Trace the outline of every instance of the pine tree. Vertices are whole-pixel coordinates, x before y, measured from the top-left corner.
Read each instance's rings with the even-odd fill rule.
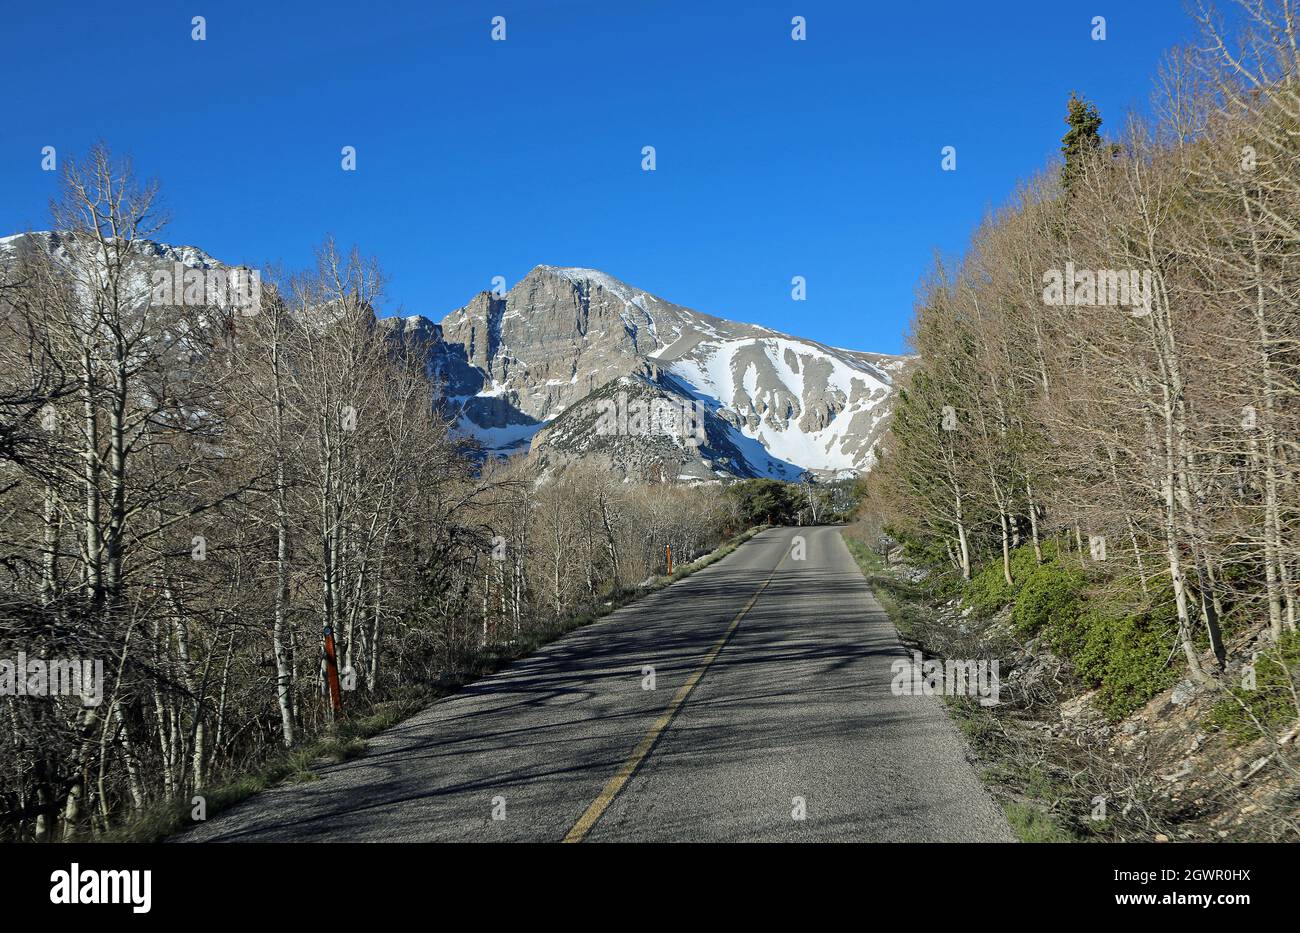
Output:
[[[1065,159],[1062,171],[1062,184],[1067,194],[1071,194],[1083,174],[1087,160],[1101,150],[1102,141],[1099,131],[1102,120],[1097,106],[1072,92],[1067,107],[1066,123],[1070,127],[1062,139],[1061,151]]]

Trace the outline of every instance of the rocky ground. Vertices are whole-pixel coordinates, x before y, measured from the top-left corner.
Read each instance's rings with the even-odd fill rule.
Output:
[[[889,610],[907,639],[928,656],[959,658],[997,658],[1001,660],[1002,702],[991,709],[961,698],[952,704],[981,761],[983,772],[1023,838],[1034,840],[1154,841],[1203,840],[1244,841],[1300,841],[1300,722],[1242,742],[1207,724],[1212,707],[1227,694],[1220,688],[1199,687],[1184,678],[1120,721],[1110,721],[1098,707],[1095,694],[1074,678],[1068,662],[1050,652],[1035,638],[1021,644],[1012,634],[1007,611],[980,622],[956,599],[936,604],[923,599],[923,572],[894,560],[881,573],[895,582],[878,581],[878,589],[890,590]],[[1242,669],[1268,641],[1263,625],[1231,641],[1223,683],[1240,683]]]

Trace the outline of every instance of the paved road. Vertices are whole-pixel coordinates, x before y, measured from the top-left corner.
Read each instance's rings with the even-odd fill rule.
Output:
[[[557,642],[376,737],[366,757],[323,769],[322,780],[268,790],[185,835],[185,841],[727,841],[1010,841],[1013,834],[966,759],[966,747],[937,698],[892,695],[890,662],[907,655],[835,528],[769,529],[712,566]],[[791,559],[796,534],[806,539],[805,560]],[[655,670],[655,690],[643,689],[645,667]],[[805,819],[793,818],[801,797]]]

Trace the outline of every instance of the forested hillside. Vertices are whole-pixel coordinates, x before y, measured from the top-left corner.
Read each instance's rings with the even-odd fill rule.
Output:
[[[921,362],[901,392],[884,454],[868,482],[867,525],[888,530],[920,565],[939,570],[976,615],[1007,609],[1017,637],[1064,656],[1111,716],[1122,717],[1183,677],[1222,696],[1219,718],[1252,735],[1276,738],[1300,715],[1296,674],[1300,573],[1300,59],[1294,21],[1269,4],[1250,4],[1232,32],[1210,15],[1201,20],[1204,50],[1170,52],[1158,75],[1154,122],[1121,118],[1103,135],[1101,113],[1081,95],[1070,99],[1061,161],[1025,183],[977,229],[965,256],[937,264],[920,290],[912,337]],[[1230,664],[1230,645],[1258,630],[1269,648]]]

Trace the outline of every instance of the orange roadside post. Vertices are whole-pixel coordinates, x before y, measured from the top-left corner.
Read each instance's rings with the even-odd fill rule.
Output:
[[[671,544],[665,546],[667,567],[667,573],[670,577],[673,571],[672,568],[672,559]]]
[[[343,713],[333,632],[331,626],[327,625],[324,628],[324,644],[323,648],[326,665],[326,674],[333,718],[337,720],[343,717]]]

